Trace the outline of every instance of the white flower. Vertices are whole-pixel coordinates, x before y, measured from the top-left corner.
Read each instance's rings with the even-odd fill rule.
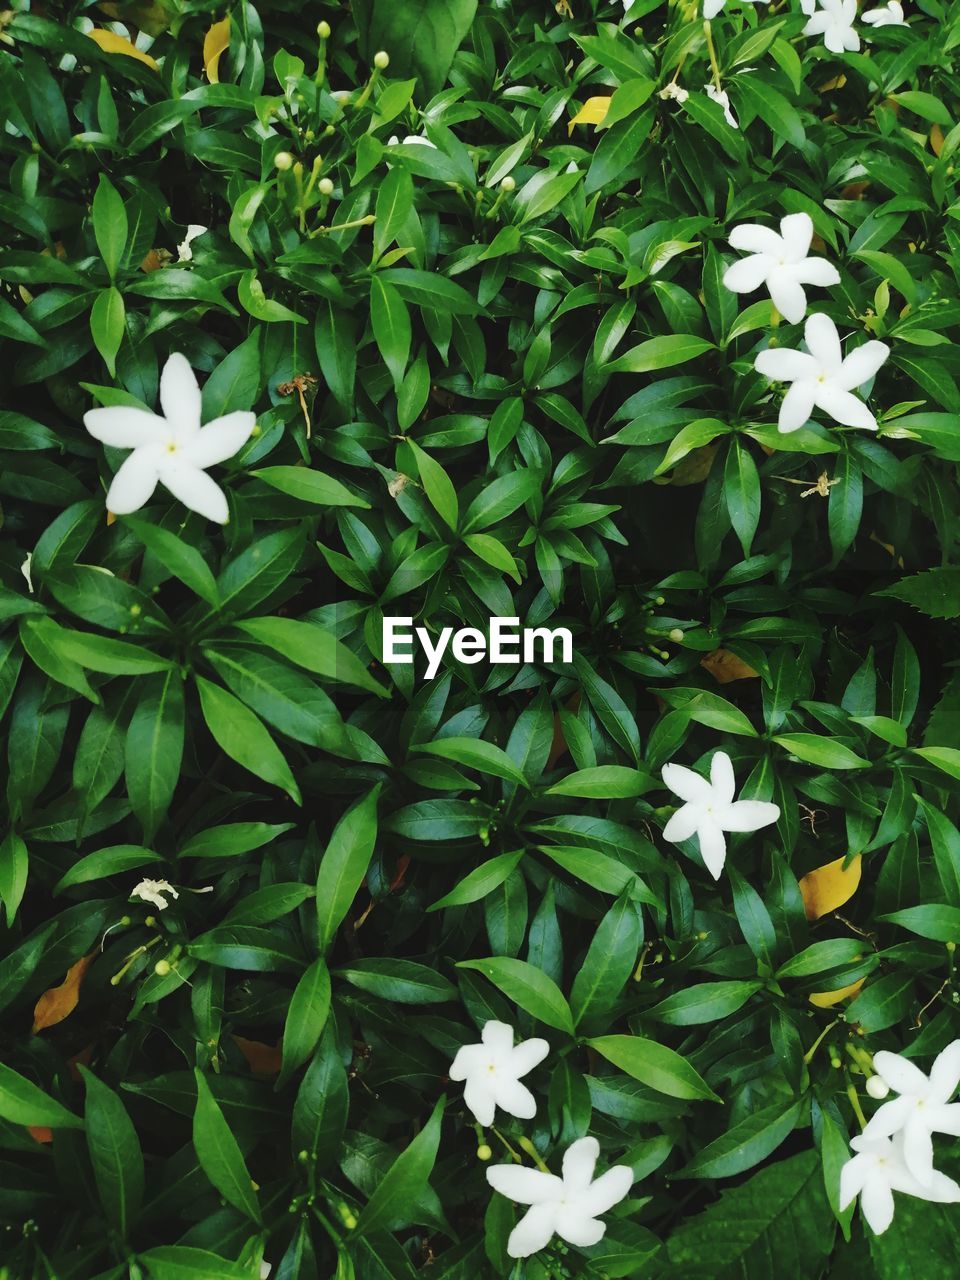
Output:
[[[867,1124],[863,1136],[867,1139],[879,1139],[902,1134],[904,1163],[912,1176],[926,1187],[934,1177],[932,1136],[934,1132],[960,1136],[960,1103],[949,1103],[960,1082],[960,1038],[946,1047],[935,1059],[928,1078],[913,1062],[898,1054],[882,1050],[874,1055],[874,1070],[900,1096],[883,1104]]]
[[[706,20],[710,20],[719,14],[726,6],[727,0],[704,0],[703,6],[702,17]],[[761,0],[744,0],[745,3],[757,3]],[[769,3],[769,0],[764,1]]]
[[[260,1275],[259,1280],[268,1280],[272,1270],[272,1264],[265,1261],[262,1261],[260,1267]]]
[[[526,1257],[545,1247],[555,1234],[574,1246],[588,1247],[599,1242],[607,1227],[598,1217],[627,1196],[633,1181],[633,1171],[627,1166],[614,1166],[594,1182],[593,1175],[600,1146],[595,1138],[585,1137],[574,1142],[563,1155],[563,1177],[512,1164],[493,1166],[487,1170],[487,1180],[496,1191],[517,1203],[532,1206],[509,1235],[507,1253],[514,1258]]]
[[[874,377],[889,355],[889,348],[879,341],[871,340],[843,356],[837,327],[828,316],[818,313],[807,318],[803,336],[808,353],[789,349],[775,348],[760,352],[755,361],[754,368],[767,378],[792,383],[781,404],[779,415],[779,430],[783,433],[795,431],[807,422],[816,406],[840,424],[871,430],[877,430],[876,418],[852,392]]]
[[[885,1137],[871,1138],[865,1133],[851,1140],[851,1147],[855,1153],[841,1168],[838,1207],[842,1213],[859,1193],[862,1213],[874,1233],[880,1235],[890,1226],[894,1213],[893,1191],[897,1191],[932,1202],[947,1203],[960,1201],[960,1186],[944,1174],[934,1171],[928,1184],[921,1184],[911,1173],[905,1164],[902,1140]]]
[[[160,910],[164,910],[169,904],[163,895],[168,894],[174,899],[179,899],[179,893],[169,882],[163,879],[159,880],[144,879],[132,890],[129,896],[151,903]]]
[[[826,286],[839,284],[840,276],[836,268],[824,259],[808,256],[814,228],[810,217],[805,211],[784,216],[780,222],[780,233],[756,224],[741,224],[732,230],[729,241],[731,247],[751,255],[730,266],[723,276],[723,284],[734,293],[750,293],[765,284],[776,307],[789,323],[798,323],[805,316],[807,301],[803,284]]]
[[[722,107],[724,116],[727,123],[732,129],[738,129],[739,125],[732,111],[728,95],[724,90],[718,88],[712,83],[704,86],[708,97],[712,100],[716,102]]]
[[[802,34],[810,36],[823,35],[825,47],[832,53],[840,53],[844,51],[857,51],[860,47],[860,40],[853,24],[857,14],[857,0],[818,0],[819,8],[814,10],[812,15],[803,29]]]
[[[514,1032],[511,1026],[491,1019],[485,1023],[481,1033],[481,1043],[461,1046],[448,1073],[452,1081],[465,1081],[464,1102],[479,1123],[486,1126],[493,1123],[496,1106],[517,1118],[530,1119],[536,1114],[536,1102],[529,1090],[518,1081],[541,1062],[549,1051],[549,1044],[543,1038],[533,1038],[514,1045]]]
[[[403,145],[422,145],[433,149],[437,149],[435,144],[429,139],[420,135],[408,135],[401,140],[398,136],[394,135],[388,139],[388,146]]]
[[[222,524],[228,521],[227,501],[221,488],[204,472],[206,468],[229,459],[244,445],[254,429],[256,418],[253,412],[235,411],[201,426],[201,394],[191,367],[183,354],[170,354],[160,377],[160,400],[164,417],[126,405],[93,409],[84,414],[84,423],[90,435],[108,445],[133,450],[117,471],[106,496],[107,509],[117,515],[133,513],[150,499],[158,481],[180,502],[209,519]]]
[[[727,753],[719,750],[712,756],[709,781],[688,768],[671,762],[663,766],[662,777],[665,785],[686,803],[670,817],[663,831],[664,839],[678,844],[697,834],[703,862],[714,879],[718,879],[725,863],[726,847],[724,832],[753,832],[776,821],[780,815],[779,807],[772,803],[750,800],[734,801],[736,786],[731,759]]]
[[[659,92],[659,97],[664,100],[673,100],[682,104],[689,96],[689,91],[681,87],[672,80],[664,89]]]
[[[887,4],[882,8],[871,10],[862,14],[862,20],[869,25],[876,27],[891,25],[909,25],[905,20],[902,6],[898,0],[888,0]]]
[[[178,262],[184,262],[191,261],[193,256],[190,246],[191,242],[207,231],[207,227],[197,224],[189,224],[184,240],[178,246]]]

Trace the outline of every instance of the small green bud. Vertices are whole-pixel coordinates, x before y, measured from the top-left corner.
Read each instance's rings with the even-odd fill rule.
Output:
[[[516,187],[516,181],[512,176],[508,175],[501,180],[500,186],[503,191],[509,193],[514,191]]]
[[[948,953],[952,954],[956,951],[957,943],[951,940],[946,943],[946,948]]]
[[[681,628],[672,628],[668,634],[668,639],[673,643],[678,644],[682,642],[685,634]]]
[[[663,606],[665,603],[665,598],[661,596],[657,596],[654,600],[654,604],[658,606]]]
[[[331,28],[328,22],[324,20],[317,25],[317,34],[320,39],[325,41],[329,39],[331,35]]]
[[[482,1161],[487,1161],[491,1159],[493,1153],[491,1148],[488,1144],[484,1143],[477,1147],[477,1158]]]
[[[160,959],[154,966],[154,973],[159,977],[166,977],[171,973],[172,967],[168,960]]]

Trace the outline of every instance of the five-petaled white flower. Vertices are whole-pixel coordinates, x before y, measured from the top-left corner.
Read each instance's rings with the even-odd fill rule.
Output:
[[[718,879],[725,863],[726,847],[724,832],[753,832],[776,821],[780,815],[779,807],[773,803],[751,800],[734,800],[736,785],[731,759],[724,751],[718,751],[712,756],[709,781],[688,768],[671,762],[663,766],[662,777],[665,785],[686,803],[670,817],[663,831],[664,839],[678,844],[697,834],[703,862],[714,879]]]
[[[950,1103],[960,1081],[960,1038],[946,1047],[935,1059],[928,1077],[913,1063],[901,1055],[886,1050],[874,1054],[874,1069],[883,1081],[900,1096],[883,1104],[869,1121],[864,1131],[864,1138],[873,1140],[902,1134],[904,1164],[912,1176],[926,1187],[934,1176],[932,1134],[936,1132],[960,1137],[960,1102]]]
[[[789,323],[799,323],[805,315],[807,302],[803,284],[827,286],[839,283],[840,275],[836,268],[824,259],[808,256],[814,229],[810,216],[804,212],[785,215],[781,220],[779,234],[771,229],[757,224],[741,224],[732,230],[729,240],[731,247],[751,255],[729,266],[724,275],[723,284],[735,293],[750,293],[765,284],[776,307]]]
[[[874,1233],[880,1235],[890,1226],[894,1215],[893,1191],[897,1191],[932,1202],[947,1203],[960,1201],[960,1186],[952,1179],[934,1170],[930,1181],[924,1185],[915,1178],[905,1164],[902,1139],[883,1137],[871,1138],[865,1133],[851,1140],[851,1147],[855,1153],[841,1168],[838,1207],[842,1213],[859,1193],[862,1213]]]
[[[710,83],[704,86],[707,96],[721,106],[727,124],[734,129],[739,129],[739,124],[732,111],[728,94],[713,83]]]
[[[902,4],[897,0],[888,0],[887,4],[881,8],[870,10],[862,14],[862,19],[866,24],[876,27],[892,25],[909,25],[905,20]]]
[[[810,36],[822,34],[827,51],[838,54],[845,51],[857,51],[860,47],[860,38],[855,29],[854,22],[857,15],[857,0],[818,0],[819,7],[812,10],[812,15],[803,29],[802,34]]]
[[[509,1235],[507,1253],[514,1258],[526,1257],[545,1247],[555,1234],[574,1246],[588,1247],[599,1242],[607,1227],[598,1218],[627,1196],[633,1181],[633,1172],[627,1165],[614,1166],[594,1181],[593,1176],[600,1146],[594,1137],[584,1137],[572,1143],[562,1158],[563,1177],[512,1164],[493,1166],[487,1170],[487,1180],[496,1191],[517,1203],[531,1206]]]
[[[174,899],[179,899],[179,892],[165,879],[158,880],[144,879],[132,890],[129,896],[151,903],[160,910],[164,910],[169,904],[163,895],[167,894]]]
[[[519,1118],[530,1119],[536,1114],[536,1102],[532,1094],[519,1080],[541,1062],[549,1052],[549,1043],[541,1038],[532,1038],[515,1045],[513,1027],[492,1019],[484,1024],[481,1034],[481,1043],[460,1046],[449,1072],[450,1080],[465,1081],[464,1102],[481,1125],[492,1125],[497,1107]]]
[[[84,413],[84,423],[90,435],[108,445],[133,450],[116,473],[106,496],[107,509],[118,516],[136,511],[150,499],[158,482],[187,507],[220,524],[228,521],[228,505],[223,491],[204,469],[233,457],[249,438],[257,421],[254,412],[234,411],[201,426],[201,393],[192,369],[184,356],[173,352],[166,361],[159,380],[162,417],[145,410],[124,406],[97,408]]]
[[[779,413],[779,432],[787,433],[797,430],[807,422],[816,406],[840,424],[875,431],[878,425],[873,414],[853,392],[874,377],[889,355],[889,346],[872,339],[843,357],[839,335],[834,321],[824,314],[816,313],[807,319],[803,335],[807,352],[774,347],[759,353],[754,364],[756,370],[770,379],[792,384],[783,399]]]

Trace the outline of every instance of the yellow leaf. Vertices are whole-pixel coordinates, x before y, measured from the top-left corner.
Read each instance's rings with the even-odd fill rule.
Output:
[[[758,678],[758,672],[733,653],[720,647],[706,655],[700,663],[714,678],[718,683],[723,684],[742,679]]]
[[[209,83],[219,83],[219,62],[222,55],[229,47],[230,39],[230,15],[213,24],[205,34],[203,45],[203,61]]]
[[[569,121],[568,131],[571,135],[576,124],[592,124],[596,126],[602,124],[606,119],[612,95],[598,96],[589,98],[574,117]]]
[[[61,1022],[76,1008],[79,998],[80,986],[87,970],[97,953],[95,951],[77,961],[69,970],[62,984],[47,990],[40,997],[35,1006],[33,1029],[35,1033]]]
[[[159,69],[156,61],[149,55],[140,50],[129,40],[105,29],[94,29],[86,34],[106,53],[124,55],[138,60],[155,71]]]
[[[866,980],[862,978],[849,985],[831,992],[812,993],[808,998],[811,1003],[820,1008],[829,1008],[837,1004],[841,1001],[857,994]]]
[[[945,140],[943,132],[939,124],[934,123],[931,128],[929,138],[932,151],[939,158],[943,148]]]
[[[856,854],[845,871],[843,867],[845,859],[841,858],[815,869],[802,877],[798,883],[803,898],[806,916],[811,920],[818,919],[846,903],[856,891],[861,879],[861,854]]]

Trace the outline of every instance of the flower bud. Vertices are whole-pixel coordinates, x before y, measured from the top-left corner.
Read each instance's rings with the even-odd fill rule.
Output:
[[[668,632],[668,637],[671,642],[678,644],[682,642],[685,634],[681,628],[673,628]]]
[[[319,180],[317,187],[318,192],[322,195],[328,197],[333,193],[334,185],[331,179],[327,177],[324,177]]]
[[[376,53],[373,60],[375,68],[382,71],[386,69],[389,65],[390,59],[388,53],[382,50]]]
[[[866,1081],[866,1090],[870,1097],[879,1101],[887,1097],[890,1093],[890,1089],[886,1082],[878,1075],[873,1075]]]
[[[287,151],[279,151],[274,159],[274,164],[276,168],[282,172],[288,171],[293,167],[294,161],[294,157]]]
[[[512,176],[508,175],[502,179],[500,185],[501,189],[506,192],[509,193],[515,190],[516,186],[516,181]]]
[[[171,973],[172,967],[168,960],[160,959],[154,966],[154,973],[159,977],[166,977]]]
[[[331,35],[331,28],[328,22],[324,20],[317,25],[317,35],[322,40],[328,40]]]
[[[665,603],[665,598],[661,596],[657,596],[654,600],[654,604],[658,606],[663,606]]]
[[[484,1143],[477,1147],[477,1158],[482,1161],[487,1161],[491,1159],[493,1153],[491,1148],[488,1144]]]

